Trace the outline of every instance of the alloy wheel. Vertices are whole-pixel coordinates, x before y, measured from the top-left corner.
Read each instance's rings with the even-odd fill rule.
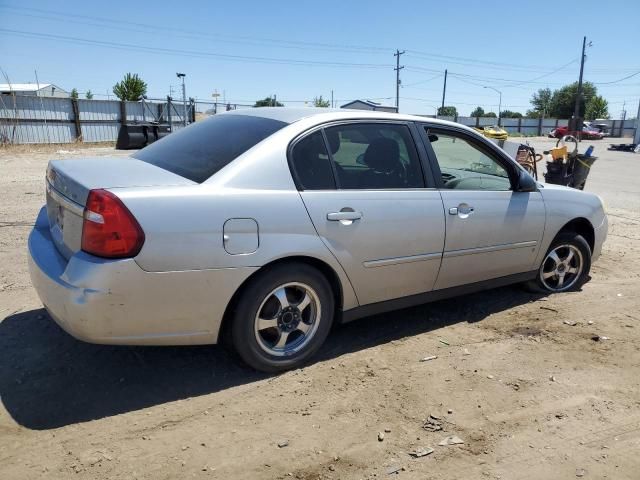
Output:
[[[568,290],[577,282],[581,275],[584,267],[584,262],[582,253],[579,248],[571,244],[563,244],[553,248],[547,255],[540,268],[540,280],[547,289],[554,292],[559,292]]]
[[[311,287],[303,283],[291,282],[279,286],[266,296],[258,309],[254,323],[254,328],[256,339],[260,347],[267,353],[274,356],[287,356],[297,353],[309,343],[317,331],[321,314],[321,307],[318,295]]]

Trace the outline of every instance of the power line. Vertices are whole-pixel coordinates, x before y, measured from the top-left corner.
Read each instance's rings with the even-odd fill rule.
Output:
[[[132,29],[121,26],[128,25],[135,28],[133,31],[137,31],[141,28],[149,30],[153,33],[158,32],[178,32],[192,37],[216,39],[231,42],[261,42],[257,45],[262,45],[266,42],[277,44],[284,47],[301,48],[315,48],[335,50],[343,50],[385,54],[393,49],[382,47],[312,42],[284,40],[260,37],[225,35],[208,32],[203,32],[168,26],[162,26],[119,19],[66,13],[56,11],[27,7],[19,7],[4,5],[0,5],[0,9],[14,10],[14,14],[26,16],[93,26],[99,26],[119,30],[132,31]],[[22,10],[38,13],[42,15],[37,15],[21,12]],[[86,20],[99,23],[87,23]]]
[[[392,65],[384,64],[356,63],[320,61],[265,57],[236,55],[190,50],[174,49],[105,41],[87,39],[83,38],[15,30],[0,28],[0,32],[18,36],[85,44],[125,50],[135,50],[150,53],[197,57],[213,57],[236,61],[245,61],[275,64],[301,65],[308,66],[324,66],[358,68],[388,68]]]
[[[606,85],[615,84],[633,77],[639,74],[640,74],[640,70],[636,72],[631,74],[618,80],[606,82],[594,82],[595,85]]]

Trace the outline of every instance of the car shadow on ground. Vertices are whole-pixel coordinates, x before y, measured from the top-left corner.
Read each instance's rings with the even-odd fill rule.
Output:
[[[15,421],[26,428],[44,430],[111,416],[186,398],[211,393],[268,377],[243,366],[235,357],[219,346],[178,347],[131,347],[92,345],[75,340],[57,326],[42,308],[9,316],[0,323],[0,394],[4,407]],[[493,313],[536,300],[541,296],[527,293],[516,285],[366,318],[335,328],[315,361],[321,362],[351,352],[362,350],[400,338],[427,332],[460,322],[478,322]]]

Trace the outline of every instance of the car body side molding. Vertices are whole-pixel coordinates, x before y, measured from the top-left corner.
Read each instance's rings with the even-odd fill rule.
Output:
[[[351,321],[365,317],[436,301],[489,289],[505,286],[516,283],[523,282],[536,278],[537,270],[527,272],[519,273],[474,283],[437,290],[386,301],[361,306],[348,310],[342,312],[342,316],[341,323],[347,323]]]

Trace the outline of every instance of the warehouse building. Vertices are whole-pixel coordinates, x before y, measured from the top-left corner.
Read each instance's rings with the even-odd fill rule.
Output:
[[[14,83],[8,84],[0,84],[0,94],[7,95],[13,94],[17,95],[28,96],[52,97],[65,98],[69,98],[70,96],[69,92],[53,84],[47,83]]]

